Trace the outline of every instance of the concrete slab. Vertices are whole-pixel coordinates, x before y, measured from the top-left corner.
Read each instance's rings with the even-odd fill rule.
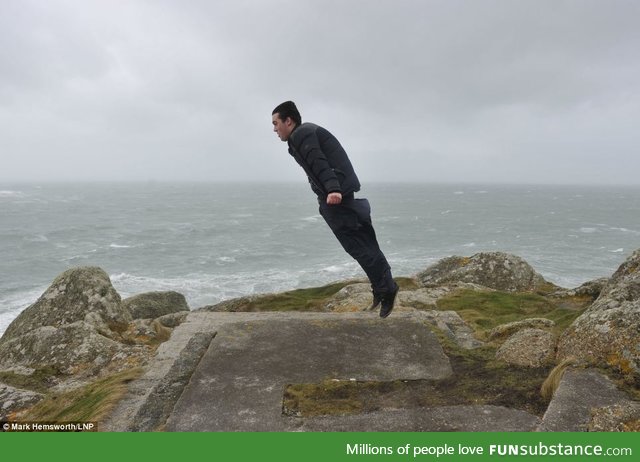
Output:
[[[215,333],[198,333],[193,336],[162,380],[157,383],[133,419],[131,430],[136,431],[152,431],[161,430],[166,421],[200,361],[203,355],[207,350]]]
[[[595,370],[588,370],[569,369],[564,374],[551,402],[546,411],[538,431],[571,432],[586,431],[591,417],[592,409],[619,404],[626,404],[630,402],[629,398],[624,392],[620,391],[610,379]]]
[[[419,316],[398,316],[382,320],[374,315],[359,313],[347,315],[322,313],[304,314],[261,313],[261,316],[236,317],[236,322],[216,325],[217,333],[166,423],[165,429],[171,431],[280,431],[295,430],[302,420],[282,415],[283,392],[286,385],[292,383],[311,383],[333,378],[345,380],[374,381],[441,379],[451,374],[451,366],[436,337],[424,324]],[[219,316],[224,313],[206,313],[210,316]]]

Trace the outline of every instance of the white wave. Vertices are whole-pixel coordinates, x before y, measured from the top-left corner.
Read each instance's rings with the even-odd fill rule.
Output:
[[[8,327],[15,318],[20,314],[23,309],[14,309],[4,312],[0,313],[0,337],[2,336]]]
[[[188,222],[184,222],[182,223],[177,223],[170,226],[169,229],[171,232],[180,233],[189,233],[197,230],[196,226],[192,223]]]
[[[108,246],[111,248],[117,249],[124,248],[131,248],[134,246],[128,245],[122,245],[113,243]]]
[[[464,193],[464,191],[456,191],[452,194],[457,195],[463,195]]]
[[[347,279],[362,275],[364,274],[355,260],[345,260],[343,263],[330,265],[319,265],[300,272],[312,278],[314,278],[321,283],[325,283],[338,280]]]
[[[65,262],[72,262],[76,260],[85,260],[89,258],[88,256],[84,255],[73,255],[71,256],[62,258],[58,261]]]
[[[475,247],[476,245],[476,243],[474,242],[470,242],[472,243],[463,244],[462,247]]]
[[[540,274],[548,281],[553,283],[560,287],[569,288],[577,287],[584,283],[594,278],[586,277],[582,277],[562,275],[556,272],[547,270],[539,270]]]
[[[402,218],[398,216],[388,216],[386,217],[376,217],[375,220],[377,223],[381,223],[396,222],[400,220]]]
[[[318,222],[320,218],[320,215],[313,215],[315,216],[311,216],[303,218],[302,217],[302,221],[313,223]]]
[[[26,236],[22,239],[29,242],[47,242],[50,240],[44,235],[35,235],[33,236]]]
[[[236,261],[237,260],[233,257],[223,256],[218,258],[217,257],[216,261],[223,264],[226,263],[235,263]]]
[[[475,191],[475,194],[486,194],[489,192],[485,190],[478,190],[480,191]]]
[[[211,288],[204,279],[187,277],[181,278],[160,278],[145,276],[140,276],[127,273],[110,274],[111,283],[123,299],[134,295],[148,292],[163,291],[175,291],[181,293],[188,299],[201,292],[206,292]]]
[[[243,273],[216,275],[201,273],[190,274],[183,277],[158,277],[135,275],[127,273],[119,273],[110,276],[113,285],[123,298],[142,293],[156,291],[175,291],[184,295],[192,308],[214,303],[224,299],[272,291],[279,285],[278,277],[271,274],[263,274],[255,273],[251,274]]]
[[[622,248],[619,248],[617,249],[609,251],[612,253],[623,253],[624,251],[624,249]]]
[[[622,227],[612,227],[609,229],[616,231],[620,231],[620,232],[633,234],[640,235],[640,231],[633,230]]]
[[[5,190],[0,190],[0,198],[14,198],[12,197],[22,198],[26,195],[21,191]]]
[[[93,258],[93,256],[88,254],[93,254],[98,252],[98,248],[93,248],[95,249],[88,250],[87,249],[86,254],[79,254],[62,257],[59,261],[64,262],[72,262],[76,260],[86,260],[92,258]]]
[[[35,289],[29,290],[6,296],[0,297],[0,337],[12,321],[25,309],[36,301],[46,289],[46,287],[41,287]]]
[[[583,233],[589,234],[596,233],[598,230],[596,228],[588,227],[583,227],[579,230]]]
[[[342,271],[342,267],[336,265],[332,265],[321,269],[323,270],[321,271],[332,273],[338,273]]]

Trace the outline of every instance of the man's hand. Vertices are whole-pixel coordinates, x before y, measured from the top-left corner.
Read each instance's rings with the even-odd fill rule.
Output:
[[[342,199],[342,194],[338,192],[332,192],[334,193],[330,193],[327,197],[326,203],[329,205],[337,205],[341,203]]]

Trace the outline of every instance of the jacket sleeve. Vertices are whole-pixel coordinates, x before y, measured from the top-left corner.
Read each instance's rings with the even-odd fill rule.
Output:
[[[301,136],[298,151],[303,161],[308,167],[313,176],[324,188],[327,194],[335,192],[342,192],[341,185],[326,156],[322,150],[315,130],[308,130]]]

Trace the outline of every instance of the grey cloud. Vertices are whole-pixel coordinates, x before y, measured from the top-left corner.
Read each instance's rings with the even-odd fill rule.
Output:
[[[262,178],[305,181],[270,128],[270,111],[278,102],[293,98],[301,107],[304,118],[324,125],[340,138],[366,181],[384,180],[639,183],[631,171],[638,167],[637,152],[640,141],[633,123],[640,115],[640,64],[636,56],[640,43],[640,30],[636,25],[640,3],[621,0],[606,1],[388,1],[204,1],[50,2],[3,0],[0,18],[0,40],[11,45],[0,50],[0,181],[56,179],[145,179],[254,180]]]

